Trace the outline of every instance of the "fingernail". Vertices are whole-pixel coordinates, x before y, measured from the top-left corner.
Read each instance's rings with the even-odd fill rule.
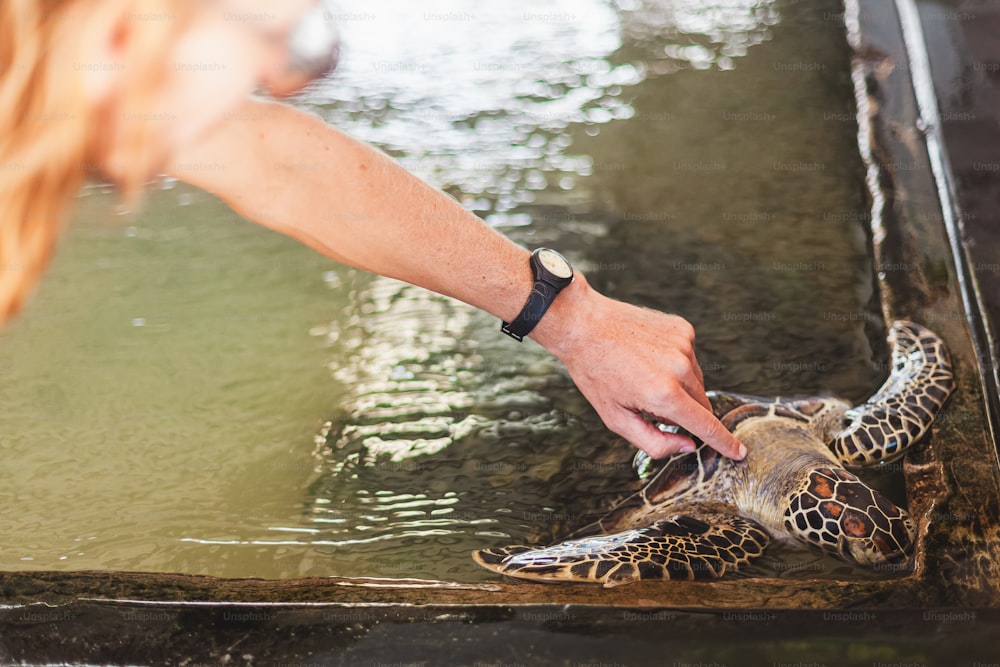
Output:
[[[679,450],[680,453],[691,453],[695,452],[696,448],[694,444],[687,444],[682,446]]]
[[[746,447],[744,444],[740,443],[738,451],[738,458],[741,459],[745,458],[748,452]]]

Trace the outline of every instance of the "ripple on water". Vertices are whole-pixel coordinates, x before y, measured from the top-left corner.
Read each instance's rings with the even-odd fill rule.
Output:
[[[750,48],[766,40],[779,17],[773,2],[766,0],[686,0],[668,3],[621,0],[614,2],[547,0],[529,3],[478,3],[472,12],[468,3],[440,0],[409,4],[394,0],[357,0],[357,14],[368,18],[343,25],[344,59],[335,76],[310,88],[302,101],[322,108],[331,121],[393,153],[410,168],[437,185],[454,190],[468,208],[484,213],[504,213],[518,206],[532,203],[551,186],[571,190],[579,177],[593,174],[593,158],[585,154],[569,154],[569,127],[582,124],[597,125],[633,117],[629,89],[647,78],[684,69],[732,69],[734,59],[745,56]],[[343,1],[344,9],[350,13],[355,2]]]

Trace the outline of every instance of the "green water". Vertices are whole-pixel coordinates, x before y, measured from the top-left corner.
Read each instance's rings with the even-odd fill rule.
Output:
[[[478,546],[547,539],[585,520],[629,488],[631,447],[605,430],[559,364],[533,343],[519,345],[499,334],[497,321],[465,306],[412,287],[346,268],[239,218],[207,195],[170,181],[153,191],[141,213],[117,215],[115,196],[91,189],[28,311],[0,335],[0,404],[2,569],[124,569],[281,578],[330,575],[491,580],[467,556]],[[881,380],[884,354],[865,235],[863,169],[857,154],[848,58],[836,2],[640,4],[518,2],[488,9],[455,2],[408,4],[387,0],[374,4],[344,3],[345,69],[297,102],[382,147],[521,243],[563,249],[606,294],[683,315],[696,324],[707,386],[764,395],[821,392],[863,400]],[[806,552],[769,560],[759,572],[789,576],[841,576],[843,566]]]

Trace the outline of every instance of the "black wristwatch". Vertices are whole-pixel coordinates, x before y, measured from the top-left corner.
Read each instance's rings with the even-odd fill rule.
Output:
[[[534,284],[527,301],[518,316],[511,322],[503,322],[500,330],[520,342],[529,334],[544,315],[560,291],[572,282],[574,273],[571,265],[560,253],[547,248],[540,248],[531,253],[530,264],[534,279]]]

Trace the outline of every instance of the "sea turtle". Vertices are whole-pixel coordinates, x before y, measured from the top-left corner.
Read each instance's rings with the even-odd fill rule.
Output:
[[[473,558],[483,567],[509,576],[540,581],[592,582],[612,586],[639,580],[716,578],[740,568],[763,553],[770,539],[805,542],[847,561],[869,567],[906,559],[914,542],[914,527],[907,513],[844,468],[887,463],[896,459],[925,434],[954,387],[949,356],[940,338],[921,325],[903,321],[894,323],[889,332],[893,369],[885,383],[865,404],[855,407],[840,399],[827,397],[769,398],[709,392],[716,416],[749,448],[747,458],[736,463],[700,442],[694,454],[678,454],[657,463],[640,454],[636,464],[652,464],[653,471],[642,488],[613,507],[604,517],[571,535],[569,540],[549,547],[512,546],[474,551]]]

